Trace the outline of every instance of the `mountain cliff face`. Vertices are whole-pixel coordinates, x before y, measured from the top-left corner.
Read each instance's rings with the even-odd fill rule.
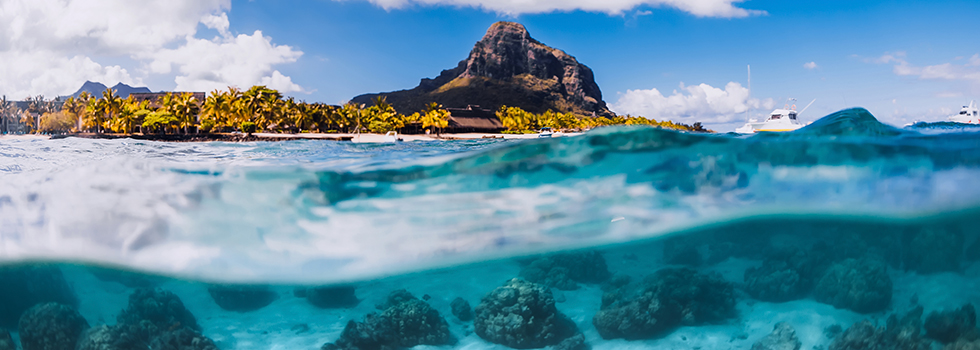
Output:
[[[447,107],[463,107],[473,105],[496,109],[503,105],[516,106],[535,113],[551,110],[587,115],[612,116],[604,101],[600,90],[594,79],[592,70],[563,51],[545,45],[533,39],[522,24],[510,22],[498,22],[491,26],[482,40],[476,43],[466,60],[461,61],[457,67],[444,71],[434,79],[423,79],[418,87],[409,90],[357,96],[352,102],[370,104],[378,96],[384,96],[399,112],[408,113],[424,109],[428,102],[437,102]]]

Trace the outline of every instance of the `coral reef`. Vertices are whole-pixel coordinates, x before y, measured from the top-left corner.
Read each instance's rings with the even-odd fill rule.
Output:
[[[128,306],[117,317],[118,324],[142,326],[147,323],[159,329],[165,330],[177,327],[184,327],[196,330],[200,330],[195,317],[187,310],[181,300],[171,292],[159,289],[138,289],[131,294],[128,301]]]
[[[963,232],[955,228],[932,227],[925,227],[911,235],[904,261],[906,269],[925,274],[959,270],[964,250],[965,240]]]
[[[900,319],[894,314],[889,317],[886,323],[886,327],[880,328],[875,327],[870,321],[866,320],[856,323],[835,338],[829,346],[828,350],[876,350],[880,349],[899,350],[929,350],[931,346],[929,341],[921,337],[921,318],[923,310],[920,306],[909,312]]]
[[[355,287],[351,286],[323,286],[305,289],[301,293],[308,301],[311,304],[317,307],[326,309],[345,308],[351,308],[357,306],[360,302],[355,293]]]
[[[452,301],[450,305],[453,315],[457,317],[461,321],[467,322],[472,321],[474,317],[472,308],[470,304],[459,296]]]
[[[72,307],[55,303],[46,303],[36,305],[24,313],[20,319],[18,328],[22,350],[74,350],[80,336],[89,326],[88,322]]]
[[[869,313],[883,310],[889,306],[892,296],[892,283],[885,266],[880,260],[866,258],[864,259],[847,259],[830,267],[816,285],[814,296],[818,302],[829,304],[835,307],[847,309],[861,313]]]
[[[593,324],[604,339],[624,338],[629,339],[644,339],[659,336],[681,325],[695,325],[721,322],[736,315],[733,284],[724,281],[718,273],[702,274],[686,268],[660,270],[645,279],[642,284],[633,288],[629,286],[606,292],[603,296],[603,303],[601,309],[593,318]]]
[[[786,248],[782,249],[774,249],[774,253],[766,257],[761,266],[747,269],[744,274],[744,290],[752,297],[759,300],[773,302],[783,302],[798,299],[806,296],[810,291],[824,269],[826,257],[820,254],[821,250],[814,250],[810,253],[798,248]]]
[[[592,348],[585,342],[585,338],[583,334],[579,333],[571,337],[567,338],[557,345],[551,348],[551,350],[588,350]]]
[[[395,349],[406,348],[422,345],[454,345],[457,341],[448,330],[448,323],[439,313],[427,303],[416,298],[406,291],[399,290],[391,293],[384,305],[386,308],[381,314],[373,313],[366,315],[362,322],[349,321],[347,325],[336,342],[326,344],[321,348],[326,350],[343,349]]]
[[[536,259],[532,261],[520,271],[520,277],[527,281],[544,285],[562,290],[574,290],[580,288],[576,282],[587,283],[601,283],[611,276],[604,258],[598,251],[584,251],[586,252],[562,253]]]
[[[53,302],[74,307],[78,306],[78,300],[74,292],[65,280],[61,270],[56,267],[44,265],[17,265],[13,266],[0,266],[0,319],[0,328],[12,329],[17,327],[18,321],[24,312],[39,303]]]
[[[117,317],[117,324],[113,326],[102,325],[85,332],[79,342],[77,350],[120,350],[141,349],[164,350],[216,350],[214,343],[206,337],[200,334],[200,328],[195,318],[184,306],[181,300],[171,292],[157,289],[138,289],[129,296],[128,306]]]
[[[941,312],[931,312],[926,318],[924,325],[926,336],[945,344],[951,343],[956,341],[962,336],[976,329],[976,312],[972,304],[967,304],[955,310],[945,310]]]
[[[166,332],[154,339],[149,348],[151,350],[219,350],[212,340],[202,335],[198,332],[187,328],[181,328],[173,331]]]
[[[794,328],[786,322],[780,322],[775,325],[772,333],[754,343],[751,350],[800,350],[802,344],[797,336]]]
[[[558,344],[579,332],[573,322],[557,310],[551,291],[544,286],[519,279],[512,279],[489,293],[484,297],[476,308],[476,315],[474,323],[476,333],[482,338],[493,343],[519,349],[539,348]]]
[[[208,288],[208,292],[217,305],[223,309],[229,311],[246,312],[260,309],[270,304],[278,298],[278,294],[271,290],[266,286],[226,285],[213,285]]]

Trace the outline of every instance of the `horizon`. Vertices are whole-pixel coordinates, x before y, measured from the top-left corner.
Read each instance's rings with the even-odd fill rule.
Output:
[[[557,5],[536,1],[506,5],[483,0],[384,0],[301,3],[233,2],[228,0],[186,1],[169,6],[135,6],[122,2],[108,0],[84,3],[70,1],[61,6],[14,0],[0,6],[0,32],[10,38],[0,49],[7,66],[0,69],[0,96],[69,96],[89,80],[111,87],[118,83],[160,91],[204,91],[265,84],[299,100],[339,104],[361,94],[409,89],[462,61],[493,22],[510,20],[525,25],[533,38],[573,56],[593,70],[606,102],[614,112],[690,124],[699,121],[718,131],[732,130],[750,117],[763,117],[792,97],[800,108],[817,99],[801,118],[806,122],[851,107],[865,107],[883,122],[898,126],[913,121],[941,121],[980,96],[980,49],[969,46],[969,32],[949,29],[948,23],[967,23],[980,4],[958,0],[936,4],[924,1],[855,3],[840,1],[799,4],[765,1],[714,0],[669,2],[660,0],[587,1]],[[746,67],[752,65],[752,92],[748,88]]]

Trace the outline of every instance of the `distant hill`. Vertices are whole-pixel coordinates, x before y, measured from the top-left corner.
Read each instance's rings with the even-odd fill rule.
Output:
[[[532,38],[523,25],[511,22],[497,22],[490,27],[484,37],[474,46],[467,59],[460,62],[457,67],[443,71],[434,79],[422,79],[418,87],[408,90],[357,96],[351,100],[357,103],[371,104],[376,97],[383,96],[402,114],[422,110],[429,102],[436,102],[450,108],[462,108],[468,105],[479,105],[486,108],[496,109],[503,105],[520,107],[530,112],[539,113],[552,110],[583,115],[614,116],[602,99],[601,91],[595,82],[592,70],[561,50],[549,47]]]
[[[121,98],[128,98],[131,93],[149,93],[153,91],[146,87],[133,87],[123,83],[119,83],[111,88],[115,91],[115,95]],[[78,97],[83,92],[87,92],[94,96],[102,96],[102,94],[107,88],[104,84],[97,82],[86,81],[79,90],[69,96],[72,97]]]

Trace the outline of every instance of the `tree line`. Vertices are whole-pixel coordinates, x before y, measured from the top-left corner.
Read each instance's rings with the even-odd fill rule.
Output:
[[[227,90],[213,90],[201,101],[191,93],[167,93],[154,101],[138,100],[131,96],[125,99],[115,95],[115,91],[108,89],[98,96],[83,92],[78,97],[69,97],[58,107],[55,101],[45,101],[42,96],[30,98],[28,111],[19,111],[4,99],[0,103],[0,121],[15,119],[27,128],[26,132],[39,133],[91,132],[98,133],[168,133],[177,134],[239,131],[249,133],[260,131],[273,132],[295,132],[348,133],[361,132],[384,133],[413,126],[438,133],[449,125],[450,112],[437,103],[431,103],[423,110],[407,115],[399,113],[384,97],[375,98],[373,106],[348,102],[341,106],[299,101],[264,86],[254,86],[245,91],[230,86]],[[589,117],[551,111],[535,115],[517,107],[503,106],[495,113],[509,133],[531,133],[547,127],[557,130],[584,130],[602,126],[643,124],[672,129],[692,131],[705,131],[698,122],[690,126],[669,121],[659,121],[635,116]]]

